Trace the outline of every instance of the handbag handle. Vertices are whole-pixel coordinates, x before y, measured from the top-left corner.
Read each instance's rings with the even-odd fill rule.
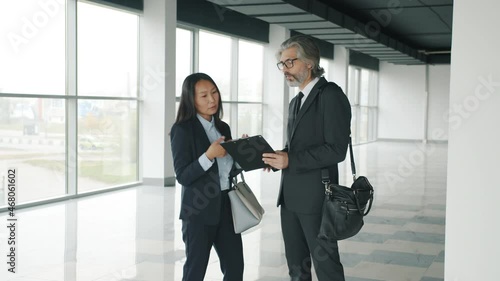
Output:
[[[233,184],[233,188],[230,189],[234,189],[234,186],[236,186],[238,182],[237,179],[238,174],[241,176],[242,182],[246,184],[243,173],[244,172],[240,171],[237,175],[233,176],[231,176],[231,181]]]
[[[360,215],[365,216],[370,212],[372,206],[373,200],[373,188],[366,177],[361,177],[357,179],[361,181],[365,181],[368,186],[370,187],[369,190],[366,190],[360,191],[356,189],[353,190],[354,195],[356,199],[355,201],[358,208],[358,211]],[[358,195],[361,192],[369,192],[370,194],[370,198],[368,199],[369,203],[368,202],[368,207],[366,210],[362,210],[360,205]]]
[[[372,206],[373,200],[373,195],[369,200],[369,205],[367,210],[363,212],[361,209],[361,206],[359,204],[359,200],[358,200],[356,192],[354,191],[355,192],[354,194],[356,197],[356,204],[358,208],[358,213],[359,211],[360,215],[365,216],[370,212]],[[373,190],[369,191],[372,192],[373,192]]]
[[[229,181],[235,185],[236,185],[237,181],[237,176],[240,174],[242,178],[242,181],[245,182],[243,174],[243,170],[240,166],[235,163],[237,162],[233,162],[233,165],[231,170],[229,174]]]

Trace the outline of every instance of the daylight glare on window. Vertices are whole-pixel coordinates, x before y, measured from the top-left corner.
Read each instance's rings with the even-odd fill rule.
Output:
[[[78,39],[78,95],[93,96],[114,96],[129,97],[137,96],[137,86],[138,44],[138,17],[132,14],[81,2],[78,2]]]
[[[26,94],[65,95],[65,6],[64,2],[55,1],[50,13],[43,9],[41,1],[31,0],[16,1],[0,0],[0,52],[0,93]]]

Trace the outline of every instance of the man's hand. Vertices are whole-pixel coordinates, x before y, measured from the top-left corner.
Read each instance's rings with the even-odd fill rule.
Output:
[[[274,168],[279,169],[284,169],[288,167],[288,152],[276,151],[276,153],[264,153],[263,156],[263,161],[264,163],[269,165]],[[264,171],[268,171],[271,169],[269,168],[264,168]]]

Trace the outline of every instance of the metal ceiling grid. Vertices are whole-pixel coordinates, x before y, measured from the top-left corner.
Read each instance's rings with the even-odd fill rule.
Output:
[[[403,43],[384,34],[371,26],[362,23],[316,0],[307,1],[297,0],[272,0],[268,1],[262,0],[207,0],[224,7],[273,24],[280,25],[292,30],[318,38],[336,45],[340,45],[371,56],[380,60],[396,64],[425,64],[427,59],[425,55]]]

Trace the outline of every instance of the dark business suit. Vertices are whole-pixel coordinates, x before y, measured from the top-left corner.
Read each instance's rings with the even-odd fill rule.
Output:
[[[316,238],[320,228],[322,206],[324,199],[324,186],[321,181],[321,169],[325,168],[329,170],[331,182],[338,183],[338,169],[337,164],[343,161],[346,155],[350,134],[351,107],[347,98],[340,88],[335,83],[328,83],[324,78],[320,78],[313,88],[304,102],[293,125],[293,110],[297,101],[296,97],[290,102],[287,132],[288,138],[284,151],[288,152],[288,168],[283,170],[277,206],[281,205],[281,220],[287,260],[292,280],[311,280],[310,273],[310,255],[312,257],[319,281],[344,281],[343,269],[339,259],[337,242],[327,242]],[[324,88],[320,96],[320,88]]]
[[[226,192],[221,192],[218,166],[216,162],[205,172],[197,159],[205,152],[211,144],[203,127],[196,116],[193,119],[173,125],[171,132],[171,145],[177,181],[182,185],[182,190],[180,218],[182,222],[183,239],[186,246],[186,262],[184,266],[184,273],[183,280],[190,281],[199,281],[203,280],[208,263],[210,250],[214,246],[220,259],[221,269],[224,274],[224,281],[242,280],[243,266],[243,259],[241,235],[234,233],[229,199]],[[222,121],[222,127],[217,129],[227,140],[231,138],[230,127]]]

